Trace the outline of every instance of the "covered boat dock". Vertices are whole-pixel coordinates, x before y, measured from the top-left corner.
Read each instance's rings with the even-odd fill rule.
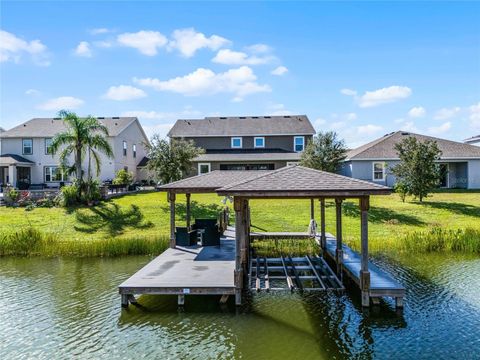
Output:
[[[398,307],[402,307],[405,289],[382,270],[372,264],[368,258],[368,221],[369,199],[370,195],[384,195],[392,193],[389,188],[368,182],[299,166],[289,166],[273,171],[215,171],[164,185],[159,189],[167,191],[170,204],[170,248],[119,286],[123,307],[134,300],[134,294],[178,294],[179,304],[183,304],[185,294],[224,295],[222,299],[234,294],[236,305],[242,305],[242,294],[247,288],[258,291],[280,289],[319,290],[343,290],[342,276],[346,275],[352,278],[361,290],[362,305],[367,307],[381,296],[394,297]],[[177,246],[175,232],[175,208],[176,194],[186,194],[186,225],[191,228],[190,199],[194,193],[213,193],[233,199],[235,218],[235,228],[227,228],[228,222],[224,213],[219,220],[225,231],[219,245],[214,247],[188,246]],[[311,219],[313,219],[315,199],[319,202],[320,218],[320,233],[298,233],[264,233],[252,232],[249,203],[250,199],[269,199],[280,201],[291,199],[311,199]],[[310,236],[315,237],[319,244],[319,253],[323,256],[293,258],[289,257],[271,258],[258,258],[251,256],[250,243],[256,238],[300,238]],[[360,211],[361,253],[357,253],[344,245],[342,240],[342,202],[346,199],[358,199]],[[336,209],[336,238],[325,232],[325,203],[326,199],[334,199]],[[284,283],[278,287],[271,285],[280,280]],[[334,265],[334,270],[329,266],[328,261]]]

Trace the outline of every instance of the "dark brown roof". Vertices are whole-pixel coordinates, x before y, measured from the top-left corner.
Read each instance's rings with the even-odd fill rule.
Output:
[[[198,175],[167,184],[158,187],[159,190],[171,191],[179,193],[207,193],[214,192],[218,189],[238,182],[247,180],[264,174],[270,171],[256,170],[217,170],[204,174]]]
[[[292,115],[290,116],[256,116],[234,117],[207,117],[203,119],[181,120],[177,120],[175,124],[167,135],[170,137],[188,137],[221,136],[242,136],[285,135],[314,135],[316,132],[306,115]]]
[[[387,194],[391,193],[391,189],[387,187],[369,182],[339,175],[332,173],[299,166],[287,166],[274,171],[269,171],[264,174],[236,184],[224,186],[216,192],[221,195],[233,195],[251,197],[298,197],[336,196],[355,197],[376,194]]]
[[[20,163],[35,164],[35,163],[19,155],[15,154],[3,154],[1,155],[0,156],[0,164],[15,164]]]
[[[363,160],[370,159],[374,160],[379,159],[398,159],[398,154],[394,147],[396,143],[401,142],[405,137],[409,136],[414,137],[421,141],[431,140],[436,141],[439,148],[442,152],[441,159],[480,158],[480,147],[444,139],[402,131],[398,131],[386,135],[382,137],[348,152],[347,156],[347,160]]]

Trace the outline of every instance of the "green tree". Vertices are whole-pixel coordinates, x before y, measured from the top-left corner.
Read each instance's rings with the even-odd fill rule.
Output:
[[[120,169],[116,174],[115,178],[113,180],[113,184],[124,185],[130,185],[133,181],[133,174],[124,169]]]
[[[109,157],[113,157],[113,151],[107,139],[108,135],[108,129],[94,117],[90,116],[83,118],[78,117],[75,113],[63,110],[58,113],[61,119],[57,121],[63,121],[66,127],[65,131],[57,134],[52,140],[52,155],[60,151],[59,158],[62,168],[67,174],[75,174],[77,182],[77,187],[78,195],[81,196],[81,191],[83,184],[83,173],[82,164],[86,155],[88,155],[88,174],[89,182],[91,179],[91,160],[95,163],[96,175],[100,173],[101,166],[100,153],[103,153]],[[69,165],[69,159],[73,154],[74,164]]]
[[[300,164],[307,167],[330,172],[336,172],[346,157],[347,149],[343,140],[338,138],[338,135],[334,132],[330,131],[328,132],[321,132],[314,136],[312,141],[307,144],[305,150],[302,154]]]
[[[401,162],[390,169],[405,189],[404,191],[408,194],[418,198],[421,203],[431,190],[439,185],[441,177],[440,167],[436,162],[440,159],[442,152],[438,147],[436,141],[429,140],[423,141],[419,141],[414,137],[408,137],[395,145],[398,154]]]
[[[184,140],[174,139],[170,141],[161,138],[156,134],[151,139],[149,144],[145,144],[147,151],[147,156],[149,160],[147,164],[147,169],[155,174],[161,181],[164,184],[179,180],[193,169],[193,159],[204,152],[203,148],[196,147],[192,140],[188,141]]]

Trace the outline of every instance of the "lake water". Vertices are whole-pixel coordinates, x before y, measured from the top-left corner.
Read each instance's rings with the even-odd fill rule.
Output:
[[[275,359],[389,358],[394,359],[480,359],[480,259],[448,256],[423,256],[404,260],[402,267],[380,260],[380,265],[389,270],[407,289],[404,312],[397,312],[391,301],[365,311],[361,309],[358,292],[352,290],[344,295],[326,294],[254,294],[240,310],[231,303],[221,308],[216,297],[187,297],[184,311],[178,310],[175,297],[157,296],[140,297],[141,308],[130,306],[128,310],[121,310],[117,285],[150,260],[146,257],[133,257],[113,259],[72,259],[0,258],[0,359],[22,359],[83,358],[87,359],[148,358],[166,359],[171,358],[205,359],[214,358]]]

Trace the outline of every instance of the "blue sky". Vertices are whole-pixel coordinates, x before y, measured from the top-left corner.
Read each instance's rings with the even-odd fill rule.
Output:
[[[61,108],[71,109],[81,115],[107,116],[138,115],[148,134],[159,133],[164,135],[176,119],[223,115],[307,114],[317,130],[336,130],[352,147],[394,130],[402,129],[458,140],[480,133],[480,3],[453,3],[305,2],[228,3],[212,2],[171,3],[161,2],[17,2],[1,1],[0,65],[1,69],[0,126],[8,129],[33,117],[51,117]]]

